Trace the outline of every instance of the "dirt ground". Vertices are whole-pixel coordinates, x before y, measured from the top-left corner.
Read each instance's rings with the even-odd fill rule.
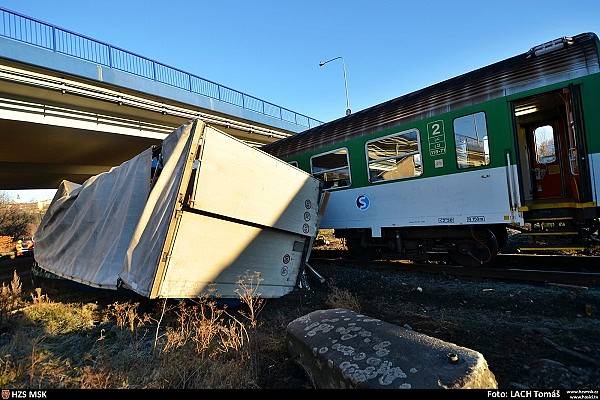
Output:
[[[362,313],[444,340],[479,351],[485,356],[501,388],[539,387],[550,388],[570,388],[597,387],[600,383],[598,364],[600,360],[600,289],[575,290],[535,285],[448,277],[368,268],[368,265],[353,264],[344,266],[323,264],[317,266],[318,270],[337,287],[349,290],[358,298]],[[323,307],[316,295],[314,308]]]
[[[360,309],[364,314],[479,351],[484,355],[497,379],[500,388],[597,388],[600,382],[600,288],[570,289],[540,285],[510,283],[488,280],[457,278],[403,271],[400,266],[393,271],[370,266],[366,263],[341,265],[322,262],[312,264],[328,281],[323,286],[313,282],[310,290],[299,290],[281,299],[267,301],[259,317],[256,339],[256,376],[251,380],[233,384],[265,388],[309,388],[310,384],[303,371],[288,356],[284,340],[286,325],[295,318],[317,309],[345,306]],[[86,359],[94,349],[96,338],[111,330],[110,320],[72,327],[69,336],[48,338],[48,333],[44,333],[45,341],[36,345],[58,347],[62,339],[68,347],[78,337],[86,337],[92,344],[80,354],[64,352],[60,362],[78,369],[78,359]],[[92,303],[96,313],[115,300],[112,292],[74,290],[71,286],[60,284],[42,288],[53,301],[84,310]],[[0,334],[0,359],[10,356],[9,351],[15,352],[12,338],[45,323],[40,317],[22,325],[5,328]],[[148,386],[131,378],[125,384],[111,381],[109,372],[101,387],[125,387]],[[11,381],[8,374],[3,384],[18,386],[26,385],[26,378]],[[14,261],[2,261],[1,273],[15,267]],[[155,314],[157,307],[150,302],[144,306]],[[24,277],[24,292],[31,289]],[[150,325],[148,336],[152,337],[154,328]],[[23,358],[32,351],[26,349]],[[92,380],[91,387],[99,386]]]

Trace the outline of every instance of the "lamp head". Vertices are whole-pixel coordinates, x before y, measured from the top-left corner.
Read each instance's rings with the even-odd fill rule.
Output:
[[[320,68],[321,67],[326,64],[325,63],[325,62],[321,61],[319,64]]]

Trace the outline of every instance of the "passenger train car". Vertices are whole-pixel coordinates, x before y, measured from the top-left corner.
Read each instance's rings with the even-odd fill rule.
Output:
[[[359,253],[368,253],[370,249],[383,248],[396,251],[406,258],[427,258],[442,254],[463,265],[478,265],[491,261],[507,240],[507,226],[533,226],[532,235],[587,237],[598,228],[600,185],[600,58],[598,37],[590,32],[572,37],[565,37],[534,47],[525,53],[369,108],[265,146],[264,150],[322,179],[330,193],[330,200],[320,226],[335,229],[336,236],[345,238],[348,246]]]

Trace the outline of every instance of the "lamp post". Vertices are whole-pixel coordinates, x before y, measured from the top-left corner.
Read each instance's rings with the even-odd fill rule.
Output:
[[[319,64],[320,67],[322,67],[328,63],[339,59],[341,60],[343,66],[344,80],[345,87],[346,103],[347,108],[346,109],[346,115],[350,115],[351,111],[349,101],[348,90],[346,65],[342,56],[327,60],[329,61],[321,61]]]

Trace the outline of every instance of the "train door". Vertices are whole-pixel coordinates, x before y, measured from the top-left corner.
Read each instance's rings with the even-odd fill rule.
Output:
[[[577,102],[578,92],[576,86],[556,91],[550,92],[517,101],[513,105],[519,155],[518,160],[522,199],[525,204],[567,202],[581,202],[586,200],[588,190],[586,176],[582,177],[581,171],[586,171],[588,167],[580,165],[586,162],[586,157],[579,157],[586,154]]]
[[[562,166],[564,162],[563,158],[561,141],[564,137],[564,130],[559,120],[548,120],[531,125],[526,132],[526,139],[528,143],[529,158],[532,166],[531,171],[533,187],[531,188],[533,200],[560,198],[567,197],[568,192],[565,183],[565,172]]]

